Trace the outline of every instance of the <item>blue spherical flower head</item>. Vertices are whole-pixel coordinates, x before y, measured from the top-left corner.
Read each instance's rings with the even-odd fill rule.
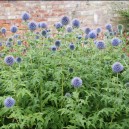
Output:
[[[118,38],[113,38],[111,42],[112,45],[114,46],[118,46],[120,44],[121,40]]]
[[[120,62],[115,62],[112,66],[112,70],[113,72],[118,73],[122,71],[123,71],[124,67]]]
[[[21,57],[18,57],[15,59],[16,63],[21,63],[22,60]]]
[[[9,40],[7,41],[12,42],[13,40],[13,38],[11,37],[7,39]]]
[[[47,36],[47,31],[46,30],[42,30],[41,35],[45,37]]]
[[[111,31],[112,29],[112,25],[110,24],[106,24],[105,27],[108,31]]]
[[[4,34],[6,34],[6,28],[2,27],[1,29],[1,33]]]
[[[100,33],[102,29],[100,27],[96,29],[97,33],[99,34]]]
[[[7,41],[6,43],[6,47],[11,47],[12,46],[12,42]]]
[[[32,31],[36,30],[37,28],[37,23],[34,21],[30,21],[28,24],[28,28]]]
[[[69,68],[68,71],[71,73],[73,73],[74,69],[73,71],[73,68]]]
[[[77,37],[78,39],[82,39],[82,35],[78,35]]]
[[[15,100],[11,97],[7,97],[4,101],[4,103],[5,107],[10,108],[14,106],[15,102]]]
[[[6,56],[4,59],[4,61],[7,65],[12,66],[15,62],[15,58],[13,56],[9,55],[10,56]]]
[[[55,42],[55,46],[58,47],[60,47],[61,43],[61,41],[60,40],[56,40]]]
[[[62,24],[59,22],[58,22],[54,24],[55,28],[58,29],[62,28]]]
[[[40,22],[40,28],[46,29],[47,27],[47,23],[45,22]]]
[[[90,28],[85,28],[85,33],[88,35],[91,30]]]
[[[72,27],[75,28],[79,28],[80,26],[80,21],[77,19],[73,19],[72,22]]]
[[[52,46],[51,49],[54,53],[57,49],[57,47],[56,46]]]
[[[22,43],[21,39],[20,41],[19,39],[17,42],[18,45],[21,45]]]
[[[11,26],[10,30],[12,33],[16,33],[18,29],[17,26],[13,25],[14,26]]]
[[[88,37],[92,39],[95,39],[97,36],[97,34],[95,30],[93,30],[89,32]]]
[[[103,41],[99,41],[96,43],[96,47],[99,49],[104,49],[105,47],[105,43]]]
[[[0,42],[0,48],[2,46],[2,42]]]
[[[25,11],[22,15],[22,20],[26,21],[30,19],[30,14],[26,12]]]
[[[71,82],[71,85],[75,87],[76,88],[81,86],[82,85],[82,81],[81,78],[77,77],[74,77]]]
[[[70,20],[68,16],[63,16],[61,19],[62,26],[63,25],[68,25],[70,22]]]
[[[73,50],[75,49],[75,45],[72,43],[70,43],[69,47],[72,51]]]
[[[66,29],[68,33],[72,32],[72,27],[70,26],[69,25]]]
[[[20,37],[20,35],[18,34],[14,34],[13,38],[17,38],[16,39]]]

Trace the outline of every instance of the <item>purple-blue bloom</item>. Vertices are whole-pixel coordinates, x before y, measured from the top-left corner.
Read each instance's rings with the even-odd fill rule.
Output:
[[[72,22],[72,27],[75,28],[79,28],[80,26],[80,21],[77,19],[73,19]]]
[[[68,25],[70,22],[70,20],[68,16],[63,16],[61,19],[62,26],[63,25]]]
[[[51,49],[54,53],[57,49],[57,47],[56,46],[52,46]]]
[[[14,26],[11,26],[10,30],[12,33],[16,33],[18,29],[17,26],[13,25]]]
[[[96,47],[99,49],[104,49],[105,47],[105,43],[103,41],[99,41],[96,43]]]
[[[111,42],[112,45],[114,46],[118,46],[120,44],[121,40],[118,38],[113,38]]]
[[[81,78],[77,77],[74,77],[71,82],[71,85],[75,87],[76,88],[81,86],[82,85],[82,81]]]
[[[14,107],[15,101],[12,97],[8,97],[4,100],[4,104],[7,108],[11,108],[13,105]]]
[[[22,43],[21,39],[20,41],[19,39],[17,42],[18,45],[21,45]]]
[[[59,22],[58,22],[54,24],[55,28],[58,29],[62,28],[63,25]]]
[[[2,27],[1,29],[1,33],[4,34],[6,33],[6,28]]]
[[[72,27],[70,26],[68,26],[66,30],[68,31],[66,32],[70,32],[68,33],[72,32]]]
[[[12,42],[7,41],[6,43],[6,47],[11,47],[13,45]]]
[[[46,30],[42,30],[41,35],[46,37],[47,35],[47,31]]]
[[[100,33],[102,29],[100,27],[96,29],[97,33],[99,34]]]
[[[9,55],[10,56],[6,56],[4,59],[4,62],[8,65],[10,66],[14,64],[15,62],[15,58],[13,56]]]
[[[42,28],[46,29],[48,25],[47,24],[46,22],[40,22],[40,28]]]
[[[112,29],[112,25],[110,24],[106,24],[105,27],[108,31],[111,31]]]
[[[61,43],[61,41],[60,40],[56,40],[55,42],[55,46],[58,47],[60,47]]]
[[[0,48],[2,46],[2,42],[0,42]]]
[[[72,51],[73,49],[74,51],[75,47],[73,43],[70,43],[69,47]]]
[[[85,28],[85,33],[88,35],[91,30],[90,28]]]
[[[124,67],[120,62],[115,62],[112,66],[112,70],[113,72],[118,73],[122,71],[123,71]]]
[[[95,30],[93,30],[89,32],[88,37],[92,39],[95,39],[97,36],[97,34]]]
[[[23,13],[22,14],[22,20],[26,21],[30,19],[30,14],[26,12],[25,12]]]
[[[30,21],[28,24],[28,28],[32,31],[36,30],[37,28],[37,23],[34,21]]]
[[[22,60],[21,57],[16,57],[15,59],[16,63],[21,63]]]

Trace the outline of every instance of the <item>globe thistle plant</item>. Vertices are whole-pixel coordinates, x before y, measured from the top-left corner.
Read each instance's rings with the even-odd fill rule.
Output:
[[[54,24],[55,28],[58,29],[62,28],[63,25],[59,22],[58,22]]]
[[[6,47],[12,47],[12,42],[7,41],[6,43]]]
[[[68,98],[72,96],[71,95],[70,93],[66,93],[65,96],[66,97]]]
[[[89,32],[88,37],[92,39],[95,39],[97,36],[97,34],[95,30],[93,30]]]
[[[97,34],[99,34],[102,30],[100,27],[96,29]]]
[[[28,23],[28,27],[30,31],[35,31],[37,28],[37,23],[35,21],[31,21]]]
[[[72,27],[75,28],[79,28],[80,26],[80,21],[77,19],[73,19],[72,22]]]
[[[104,49],[105,47],[105,43],[103,41],[99,41],[96,43],[96,47],[99,49]]]
[[[118,46],[120,44],[121,40],[120,39],[115,37],[115,39],[114,37],[111,41],[111,44],[114,46]]]
[[[85,33],[88,35],[91,30],[90,28],[85,28]]]
[[[4,61],[7,65],[12,66],[15,62],[15,58],[13,56],[9,55],[10,56],[6,56],[4,59]]]
[[[46,29],[47,27],[47,23],[45,22],[40,22],[40,28]]]
[[[22,13],[22,17],[21,15],[22,20],[26,21],[30,19],[30,14],[26,12]]]
[[[108,31],[111,31],[112,29],[112,25],[110,24],[106,24],[105,27]]]
[[[19,39],[17,42],[18,45],[21,45],[22,43],[21,39],[20,41]]]
[[[60,47],[61,43],[61,41],[60,40],[56,40],[55,42],[55,46],[58,47]]]
[[[112,70],[113,72],[118,73],[122,71],[123,71],[124,67],[120,62],[115,62],[112,66]]]
[[[21,63],[22,60],[21,57],[16,57],[15,59],[16,63]]]
[[[66,29],[68,33],[72,32],[72,27],[70,26],[69,25]]]
[[[6,34],[6,28],[2,27],[1,29],[1,33],[4,34]]]
[[[12,33],[16,33],[18,29],[17,26],[13,25],[14,26],[11,26],[10,30]]]
[[[47,31],[46,30],[42,30],[41,35],[45,37],[47,36]]]
[[[51,49],[51,51],[55,52],[57,49],[57,47],[56,46],[52,46]]]
[[[15,100],[11,97],[7,97],[4,101],[4,103],[5,107],[10,108],[14,106],[15,104]]]
[[[82,81],[81,78],[77,77],[74,77],[71,81],[71,85],[76,88],[79,87],[83,86],[82,85]]]
[[[70,20],[68,16],[63,16],[61,19],[61,24],[64,25],[68,25],[70,22]]]
[[[69,46],[70,50],[74,50],[75,49],[75,45],[72,43],[71,42]]]

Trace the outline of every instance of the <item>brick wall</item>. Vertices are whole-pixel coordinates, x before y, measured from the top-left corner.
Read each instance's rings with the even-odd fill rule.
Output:
[[[3,27],[7,27],[5,28],[9,29],[11,25],[15,24],[21,29],[25,26],[21,25],[21,13],[25,11],[29,12],[31,14],[31,18],[36,21],[38,22],[41,21],[45,21],[47,22],[49,26],[53,26],[54,23],[60,20],[61,16],[64,15],[68,15],[71,19],[73,18],[77,18],[81,20],[82,24],[82,26],[93,26],[94,24],[94,14],[95,12],[98,16],[98,23],[100,26],[104,26],[107,23],[112,23],[113,19],[117,17],[117,15],[112,12],[112,6],[111,6],[113,2],[111,1],[25,1],[0,1],[0,28]]]

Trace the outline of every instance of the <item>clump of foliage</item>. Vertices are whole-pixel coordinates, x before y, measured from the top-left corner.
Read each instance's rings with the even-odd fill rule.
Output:
[[[39,28],[35,31],[32,27],[36,28],[36,22],[30,29],[31,31],[26,32],[23,37],[12,38],[12,40],[7,39],[13,44],[9,47],[4,44],[4,49],[1,50],[0,73],[0,125],[1,129],[77,129],[81,128],[88,129],[115,129],[113,128],[121,129],[125,129],[129,128],[129,93],[128,89],[129,77],[128,75],[129,71],[129,57],[124,53],[123,48],[126,47],[126,40],[120,35],[114,35],[114,33],[110,34],[112,30],[107,31],[101,42],[98,38],[101,32],[99,34],[94,30],[91,29],[91,33],[85,35],[81,28],[72,28],[72,31],[67,33],[67,27],[66,23],[68,18],[63,22],[65,26],[56,27],[57,35],[51,36],[49,31],[45,29],[48,35],[42,35],[43,28]],[[117,42],[113,39],[117,36]],[[58,45],[54,43],[59,41]],[[13,58],[13,64],[11,62]]]

